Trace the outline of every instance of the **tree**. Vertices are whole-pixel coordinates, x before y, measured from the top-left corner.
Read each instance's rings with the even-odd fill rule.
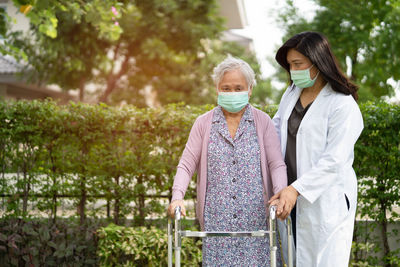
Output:
[[[173,77],[174,80],[167,84],[167,87],[173,90],[165,90],[161,84],[156,87],[161,99],[170,100],[163,103],[183,101],[192,104],[202,104],[217,103],[217,98],[216,89],[211,77],[214,67],[222,61],[229,55],[240,58],[249,63],[256,75],[257,85],[253,88],[253,92],[251,102],[255,104],[264,105],[271,99],[273,90],[269,79],[264,79],[261,75],[261,68],[253,52],[247,50],[235,42],[229,42],[218,40],[203,40],[202,44],[204,48],[204,53],[198,55],[197,59],[198,63],[190,65],[193,67],[182,70],[180,77]],[[177,90],[180,86],[181,90]]]
[[[72,90],[79,88],[81,100],[93,95],[100,101],[115,104],[123,102],[146,107],[144,93],[154,94],[158,103],[184,102],[194,104],[210,103],[215,100],[214,86],[210,77],[213,67],[229,54],[242,58],[249,62],[256,72],[259,85],[253,93],[252,102],[264,105],[272,92],[270,81],[262,79],[259,65],[253,53],[234,43],[219,41],[217,37],[222,30],[222,19],[216,15],[216,6],[214,0],[204,1],[105,1],[93,0],[84,2],[78,1],[62,1],[52,2],[41,0],[13,0],[22,8],[33,4],[27,15],[31,19],[33,40],[29,37],[14,33],[10,34],[14,46],[19,48],[27,54],[28,61],[35,70],[34,76],[41,81],[57,84],[65,90]],[[95,84],[95,92],[89,92],[86,88]]]
[[[200,40],[206,38],[215,39],[222,30],[222,19],[216,15],[217,7],[214,0],[199,1],[195,0],[185,1],[163,0],[139,1],[127,0],[100,1],[102,0],[76,1],[62,0],[57,2],[42,0],[30,0],[29,4],[34,5],[28,14],[32,24],[31,33],[35,40],[28,36],[12,35],[13,44],[27,53],[29,66],[35,69],[34,77],[45,82],[58,84],[62,89],[69,90],[79,88],[82,100],[88,85],[95,85],[99,102],[110,102],[113,93],[128,93],[128,102],[142,103],[140,91],[147,86],[154,87],[161,84],[164,90],[169,81],[179,78],[183,70],[190,69],[199,64],[198,55],[202,50]],[[28,4],[21,0],[14,0],[18,4]]]
[[[329,40],[342,69],[346,68],[346,60],[350,62],[351,70],[350,78],[360,85],[360,100],[372,99],[393,94],[394,88],[388,83],[388,79],[400,80],[400,61],[397,55],[400,48],[400,37],[393,33],[400,31],[400,3],[396,0],[383,1],[377,0],[338,1],[320,0],[313,0],[320,7],[311,21],[307,21],[294,6],[292,0],[287,0],[288,7],[281,12],[281,23],[286,32],[284,41],[297,33],[304,31],[318,31],[324,34]]]

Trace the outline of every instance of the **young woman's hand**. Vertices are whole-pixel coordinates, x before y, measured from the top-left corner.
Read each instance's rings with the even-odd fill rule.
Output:
[[[270,199],[268,203],[270,205],[277,205],[277,209],[276,216],[282,220],[286,219],[289,215],[297,200],[297,198],[299,194],[296,189],[292,186],[288,186],[279,192]],[[276,201],[279,200],[278,202]]]
[[[167,212],[170,217],[173,218],[175,217],[175,208],[179,206],[181,207],[181,214],[182,216],[186,216],[186,211],[184,205],[184,200],[173,200],[175,201],[171,202],[168,208],[168,210]]]

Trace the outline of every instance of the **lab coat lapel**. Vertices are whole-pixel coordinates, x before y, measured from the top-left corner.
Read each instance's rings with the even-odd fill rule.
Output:
[[[317,112],[323,108],[324,108],[324,98],[330,94],[331,93],[331,89],[329,84],[327,83],[322,89],[313,102],[304,116],[299,126],[299,132],[302,128],[303,122],[308,120],[309,117],[315,112]]]
[[[302,89],[298,88],[298,87],[294,86],[294,88],[290,88],[287,90],[291,90],[288,93],[287,100],[280,104],[285,106],[284,107],[284,111],[283,109],[281,128],[280,134],[281,138],[281,151],[284,158],[285,156],[286,150],[287,138],[288,120],[293,109],[301,93]]]
[[[284,130],[286,133],[287,129],[287,122],[297,101],[299,98],[302,91],[302,89],[301,89],[296,86],[292,89],[288,89],[291,90],[293,90],[289,93],[290,95],[284,115],[283,113],[283,120],[285,123],[285,127],[286,129]]]

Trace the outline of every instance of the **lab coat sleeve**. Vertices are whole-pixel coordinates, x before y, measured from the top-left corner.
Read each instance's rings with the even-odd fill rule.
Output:
[[[202,143],[201,124],[197,118],[190,132],[189,137],[179,163],[177,167],[177,171],[174,178],[172,197],[171,201],[179,199],[183,199],[188,186],[191,179],[199,163],[201,152]]]
[[[347,97],[342,103],[331,112],[328,121],[328,126],[327,141],[325,149],[316,165],[299,177],[292,185],[300,194],[311,203],[318,199],[324,192],[336,182],[338,182],[338,174],[340,169],[344,167],[346,163],[353,153],[354,146],[363,128],[363,122],[361,113],[356,102],[351,97]]]

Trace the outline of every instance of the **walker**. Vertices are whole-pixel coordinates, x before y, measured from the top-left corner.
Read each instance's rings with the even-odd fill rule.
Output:
[[[175,267],[180,267],[181,245],[181,241],[182,237],[201,237],[199,238],[208,237],[263,237],[269,234],[270,250],[270,267],[277,267],[276,256],[277,258],[276,229],[276,206],[271,206],[269,212],[270,213],[269,220],[269,231],[262,230],[245,232],[247,231],[233,232],[217,232],[195,231],[185,231],[181,230],[181,211],[179,205],[175,210],[174,228],[173,226],[171,218],[168,218],[168,267],[173,267],[173,249],[175,253]],[[293,267],[292,235],[291,221],[289,217],[286,222],[288,235],[287,242],[288,248],[287,267]],[[174,236],[174,247],[172,244],[173,234]]]

